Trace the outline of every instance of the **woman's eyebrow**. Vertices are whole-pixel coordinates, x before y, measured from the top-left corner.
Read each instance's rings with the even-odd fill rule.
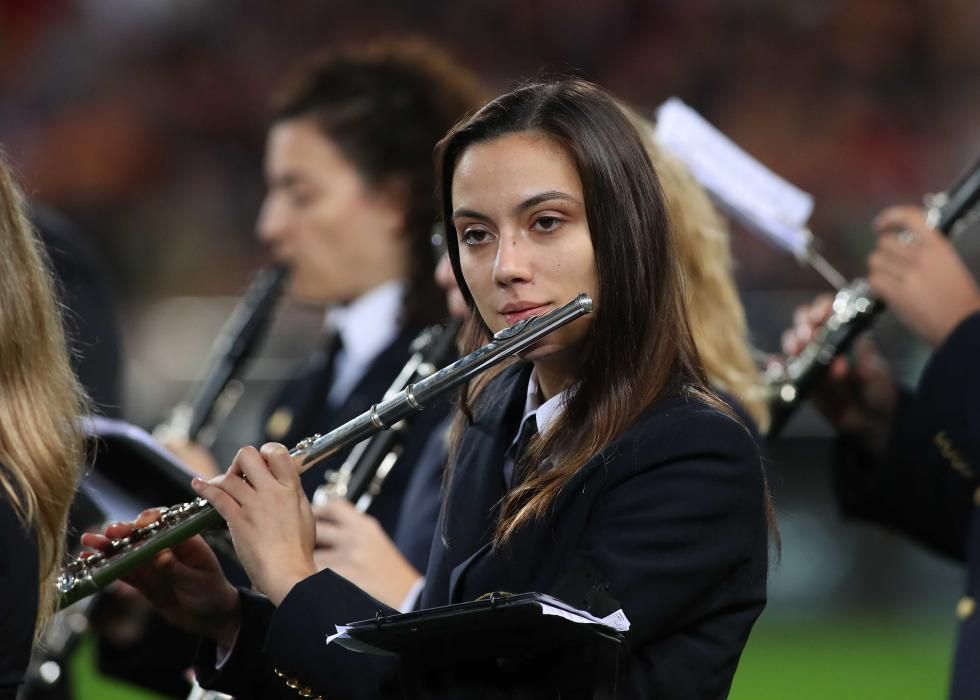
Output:
[[[579,203],[575,197],[564,192],[552,190],[543,192],[532,196],[525,200],[516,207],[514,211],[518,214],[541,203],[552,200],[560,200],[569,201],[575,203]]]
[[[471,218],[489,222],[491,218],[486,215],[474,210],[466,208],[460,208],[453,211],[453,219],[462,218]]]
[[[567,201],[579,204],[579,200],[569,194],[556,190],[552,190],[536,194],[526,199],[515,207],[514,213],[518,214],[542,203],[553,200],[560,200]],[[467,208],[459,208],[453,211],[453,219],[460,218],[471,218],[484,221],[490,221],[490,217],[478,211]]]

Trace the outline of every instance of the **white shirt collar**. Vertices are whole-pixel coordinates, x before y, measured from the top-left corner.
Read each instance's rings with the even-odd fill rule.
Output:
[[[393,280],[376,287],[344,306],[333,307],[327,312],[325,326],[340,335],[342,346],[336,357],[334,377],[327,400],[332,405],[340,405],[351,392],[371,363],[383,350],[393,342],[399,331],[399,319],[405,287],[404,280]]]
[[[532,370],[529,380],[523,418],[522,417],[521,426],[533,414],[535,417],[539,434],[544,435],[563,410],[565,400],[567,396],[567,390],[561,392],[541,403],[540,388],[537,377],[536,370]]]

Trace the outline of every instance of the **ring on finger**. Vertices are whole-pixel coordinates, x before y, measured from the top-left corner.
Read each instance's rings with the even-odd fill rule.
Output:
[[[919,237],[914,233],[908,229],[904,229],[897,234],[897,240],[904,245],[908,247],[916,247],[920,242]]]

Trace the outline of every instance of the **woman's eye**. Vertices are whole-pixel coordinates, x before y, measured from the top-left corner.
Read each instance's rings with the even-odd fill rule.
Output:
[[[294,207],[303,208],[313,203],[317,196],[317,194],[312,191],[301,190],[291,192],[291,200]]]
[[[553,231],[561,225],[562,221],[560,218],[553,216],[542,216],[534,221],[534,228],[547,232]]]
[[[461,235],[461,241],[467,245],[477,245],[490,241],[491,235],[486,229],[465,229]]]

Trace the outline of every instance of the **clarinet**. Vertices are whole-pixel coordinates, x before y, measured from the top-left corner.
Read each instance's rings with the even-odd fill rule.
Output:
[[[315,490],[312,500],[313,504],[322,504],[333,498],[345,498],[355,504],[360,512],[366,511],[375,497],[380,493],[385,480],[401,455],[404,440],[409,427],[407,419],[397,423],[389,430],[381,432],[370,439],[356,445],[339,469],[328,471],[324,476],[325,482]],[[455,339],[461,325],[460,321],[451,321],[446,327],[434,326],[427,328],[414,339],[410,348],[411,356],[386,393],[384,398],[390,398],[410,385],[428,377],[455,354]]]
[[[557,329],[593,311],[593,302],[587,294],[580,294],[570,302],[540,317],[530,317],[498,332],[488,344],[375,405],[357,417],[322,436],[315,435],[301,441],[289,452],[300,473],[347,447],[388,429],[415,412],[420,411],[448,392],[484,372],[527,349]],[[144,564],[158,553],[223,522],[219,513],[204,498],[200,498],[166,509],[157,521],[135,530],[127,537],[112,541],[106,548],[89,556],[74,559],[61,571],[57,581],[60,605],[64,607],[95,593]]]
[[[871,325],[872,321],[884,310],[885,305],[874,297],[866,280],[859,278],[838,292],[834,299],[831,315],[801,352],[783,365],[765,370],[764,379],[770,391],[771,424],[766,436],[770,439],[778,436],[796,409],[823,377],[834,359],[848,350],[856,337]],[[949,237],[956,225],[973,209],[980,197],[980,160],[945,193],[927,197],[927,224]]]
[[[236,380],[268,327],[288,272],[285,266],[273,266],[257,272],[247,290],[222,328],[212,347],[210,360],[204,378],[189,397],[174,408],[168,420],[154,431],[155,437],[213,442],[216,425],[228,414],[241,393],[241,385]]]

